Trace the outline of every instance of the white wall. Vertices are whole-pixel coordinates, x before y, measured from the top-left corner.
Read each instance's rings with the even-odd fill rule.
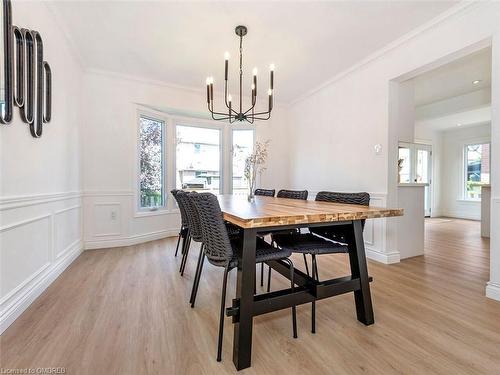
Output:
[[[205,90],[190,90],[179,87],[103,72],[90,72],[85,75],[84,84],[84,96],[83,161],[84,201],[84,235],[86,248],[99,248],[126,245],[178,234],[179,214],[174,205],[170,194],[168,194],[168,210],[151,213],[136,213],[136,197],[138,181],[136,172],[137,160],[137,109],[142,108],[149,111],[148,107],[177,114],[182,113],[194,116],[207,116]],[[260,182],[263,187],[278,188],[288,186],[288,132],[285,112],[277,105],[270,120],[256,123],[256,135],[259,140],[271,139],[269,162]],[[167,162],[167,192],[174,187],[174,154],[171,150],[175,148],[175,119],[167,122],[167,154],[171,157]],[[228,132],[231,126],[227,125],[223,128]],[[216,99],[223,96],[216,94]],[[112,211],[116,214],[113,220]]]
[[[491,142],[491,124],[484,124],[479,126],[459,128],[455,128],[444,131],[436,131],[423,126],[416,126],[415,131],[415,138],[416,142],[432,145],[433,159],[433,185],[431,201],[432,212],[431,217],[446,216],[460,218],[478,220],[480,219],[480,203],[471,201],[464,201],[462,187],[463,169],[463,145],[477,142]]]
[[[31,136],[27,125],[20,120],[19,111],[15,108],[13,124],[0,126],[0,314],[0,334],[48,286],[82,250],[81,222],[80,131],[81,107],[81,84],[82,70],[61,30],[44,4],[35,2],[12,2],[13,23],[18,26],[39,30],[44,42],[44,58],[51,64],[53,76],[52,120],[44,126],[42,138],[36,139]]]
[[[500,2],[482,2],[471,4],[463,4],[458,12],[450,16],[442,16],[439,21],[414,32],[330,81],[316,91],[310,93],[292,105],[289,112],[289,122],[294,131],[291,137],[290,178],[291,186],[299,188],[344,190],[364,190],[387,195],[387,202],[398,202],[394,175],[396,168],[395,138],[389,126],[390,120],[389,86],[391,81],[403,81],[421,72],[423,66],[427,69],[441,65],[455,58],[474,45],[483,46],[491,40],[493,52],[492,101],[493,114],[492,129],[492,145],[495,161],[500,150],[500,122],[498,111],[500,100],[500,14]],[[492,262],[490,290],[500,287],[500,232],[492,236],[491,245]],[[492,188],[493,214],[492,228],[500,227],[500,178],[494,175]],[[379,257],[400,252],[394,246],[397,242],[397,232],[392,225],[387,225],[385,234],[386,240]],[[382,155],[374,155],[373,146],[380,142],[385,150]]]
[[[484,125],[461,128],[455,128],[441,132],[435,132],[431,135],[434,146],[433,153],[434,159],[433,166],[438,169],[439,173],[433,173],[436,184],[434,184],[434,195],[439,197],[437,201],[439,205],[434,210],[441,216],[478,220],[480,220],[481,206],[480,202],[464,200],[464,146],[467,144],[491,142],[491,124],[484,124]],[[419,131],[418,126],[416,132],[417,137],[421,139],[428,136]]]

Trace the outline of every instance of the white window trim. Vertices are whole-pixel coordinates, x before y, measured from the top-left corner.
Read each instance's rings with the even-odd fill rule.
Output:
[[[134,217],[156,216],[166,214],[170,212],[169,207],[170,198],[169,193],[168,175],[170,170],[168,165],[169,157],[168,130],[169,129],[168,118],[160,112],[138,108],[136,112],[136,164],[135,177],[136,181],[135,185],[134,204]],[[163,195],[163,206],[159,207],[149,208],[140,206],[140,132],[140,118],[142,117],[149,118],[163,123],[162,136],[162,157],[163,171],[162,169],[163,179],[162,193]]]
[[[492,160],[491,159],[491,139],[487,138],[479,138],[466,142],[462,144],[462,164],[461,187],[462,185],[461,192],[461,196],[456,200],[459,202],[464,202],[477,203],[481,202],[481,199],[475,199],[467,197],[467,187],[466,189],[467,181],[467,147],[471,145],[485,144],[489,144],[490,146],[489,150],[490,154],[490,183],[491,181],[491,169],[492,171],[491,164]]]

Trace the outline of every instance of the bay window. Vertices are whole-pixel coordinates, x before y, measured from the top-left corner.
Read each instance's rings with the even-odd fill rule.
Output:
[[[255,138],[253,127],[223,123],[178,116],[171,116],[161,112],[149,110],[146,112],[138,111],[138,190],[137,195],[139,216],[164,214],[175,208],[175,203],[170,199],[170,191],[174,188],[190,191],[209,192],[216,194],[248,194],[248,184],[244,175],[245,159],[252,152]],[[159,211],[154,213],[149,211]]]

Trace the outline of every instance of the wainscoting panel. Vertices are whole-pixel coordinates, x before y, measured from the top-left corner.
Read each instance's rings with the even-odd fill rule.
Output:
[[[82,252],[81,194],[76,192],[61,193],[15,197],[4,197],[0,199],[0,213],[2,220],[0,231],[0,286],[0,333],[4,331],[60,274]]]
[[[82,234],[81,228],[82,224],[81,217],[82,216],[81,209],[81,205],[75,205],[55,212],[54,225],[54,240],[55,258],[58,259],[72,249],[76,243],[80,242]]]
[[[99,202],[93,204],[93,218],[92,223],[94,230],[93,232],[95,237],[102,237],[119,236],[122,234],[121,217],[122,217],[121,210],[121,202]]]
[[[7,298],[27,284],[49,266],[51,258],[51,235],[52,229],[51,214],[28,219],[2,228],[0,232],[1,254],[0,252],[1,275],[0,280],[2,301]]]
[[[84,249],[96,249],[127,246],[149,241],[177,235],[179,230],[180,216],[178,209],[173,208],[165,210],[137,212],[137,206],[134,191],[89,191],[84,193],[83,198],[84,245]]]

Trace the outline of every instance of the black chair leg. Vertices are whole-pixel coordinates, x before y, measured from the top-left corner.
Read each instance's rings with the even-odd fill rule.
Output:
[[[182,277],[184,272],[184,271],[187,261],[189,251],[191,242],[191,237],[189,234],[186,240],[186,245],[184,251],[183,258],[181,264],[180,271]]]
[[[271,267],[267,267],[269,268],[268,271],[267,289],[268,294],[270,292],[271,276]]]
[[[194,308],[195,301],[201,276],[205,255],[204,254],[204,244],[202,244],[200,248],[200,251],[197,266],[194,280],[190,299],[191,307],[192,308]]]
[[[254,280],[254,290],[253,292],[255,296],[258,293],[256,292],[257,286],[257,271],[255,271]]]
[[[179,267],[179,272],[182,272],[182,268],[185,260],[186,246],[188,241],[189,233],[183,241],[183,243],[181,251],[182,256],[181,260],[180,269]]]
[[[180,242],[181,238],[181,232],[180,230],[178,237],[177,245],[176,246],[175,257],[177,256]]]
[[[219,329],[218,341],[217,360],[219,362],[221,361],[222,347],[223,336],[225,308],[226,291],[229,268],[227,265],[224,272],[222,291],[221,304],[220,314]]]
[[[297,328],[296,309],[296,305],[292,306],[292,320],[293,334],[293,338],[297,338],[298,337],[297,332]],[[289,264],[290,270],[290,277],[292,293],[294,292],[295,283],[294,282],[294,267],[293,262],[289,259],[282,259]]]
[[[260,282],[260,286],[263,287],[264,283],[263,284],[264,275],[263,277],[264,269],[264,263],[261,263],[261,273]]]
[[[183,236],[182,237],[181,254],[183,255],[185,253],[185,249],[187,238],[189,234],[189,232],[185,232]]]
[[[309,276],[309,272],[308,265],[306,257],[306,255],[307,254],[303,253],[303,257],[306,271],[307,276]]]
[[[311,331],[314,335],[316,332],[316,305],[315,301],[312,302],[311,317]],[[317,271],[317,266],[315,254],[312,254],[312,266],[311,264],[312,272],[312,276],[314,280],[318,281],[319,277]]]

